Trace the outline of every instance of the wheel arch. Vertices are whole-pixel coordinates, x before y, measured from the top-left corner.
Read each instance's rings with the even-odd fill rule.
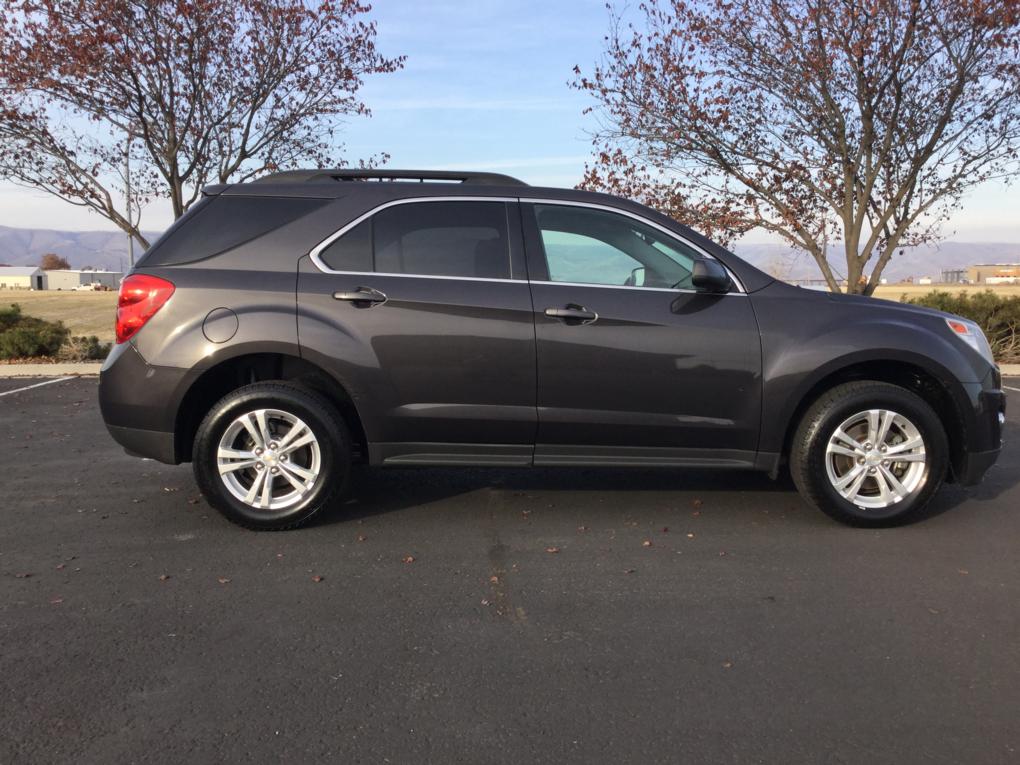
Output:
[[[315,391],[330,400],[344,418],[351,435],[355,461],[365,460],[367,453],[367,441],[362,419],[353,398],[344,384],[319,366],[296,355],[282,352],[257,352],[238,355],[222,360],[201,372],[190,384],[181,397],[177,408],[174,426],[175,459],[178,463],[191,461],[194,439],[201,421],[216,402],[231,391],[250,383],[272,380],[282,380],[298,384]]]
[[[965,422],[958,399],[962,392],[955,390],[948,371],[930,360],[924,365],[914,359],[876,357],[835,362],[821,369],[801,386],[801,390],[788,407],[780,452],[783,459],[788,459],[795,432],[809,407],[827,391],[846,382],[869,380],[897,385],[918,395],[932,407],[944,425],[950,448],[950,478],[958,472],[964,460],[966,440]]]

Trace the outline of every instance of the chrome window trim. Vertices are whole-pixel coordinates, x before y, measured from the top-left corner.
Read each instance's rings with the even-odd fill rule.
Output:
[[[382,276],[399,276],[411,278],[434,278],[493,282],[516,281],[526,283],[525,279],[513,279],[513,266],[509,251],[507,252],[508,266],[510,273],[508,278],[488,278],[455,276],[384,273],[386,272],[339,271],[332,269],[321,259],[321,253],[334,242],[359,224],[385,209],[398,205],[422,202],[447,202],[452,201],[516,203],[518,199],[506,197],[463,196],[448,196],[416,197],[393,200],[374,207],[356,218],[322,241],[310,251],[309,256],[314,265],[323,273],[347,275],[352,274],[368,274]]]
[[[707,259],[719,260],[702,248],[670,229],[633,212],[598,203],[544,198],[446,195],[447,196],[410,197],[385,202],[363,213],[316,245],[309,253],[309,257],[318,270],[326,274],[345,275],[369,275],[393,277],[458,280],[463,281],[533,283],[538,284],[640,290],[702,294],[695,290],[619,285],[612,285],[513,279],[512,259],[510,259],[510,278],[493,278],[358,271],[340,271],[332,269],[321,259],[321,253],[334,242],[359,224],[383,210],[397,205],[419,203],[460,201],[541,204],[580,207],[600,210],[629,217],[677,239]],[[737,291],[720,295],[746,295],[746,289],[731,269],[723,264]]]

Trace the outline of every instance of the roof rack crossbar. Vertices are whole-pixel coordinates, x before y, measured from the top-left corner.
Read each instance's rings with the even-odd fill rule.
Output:
[[[297,170],[277,172],[259,179],[257,183],[284,183],[376,181],[416,181],[423,183],[431,181],[452,182],[481,185],[527,186],[522,180],[506,175],[486,172],[380,169],[338,169]]]

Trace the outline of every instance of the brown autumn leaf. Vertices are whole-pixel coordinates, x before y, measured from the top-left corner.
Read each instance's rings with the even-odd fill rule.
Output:
[[[66,567],[66,565],[62,563],[55,566],[56,570],[64,570]]]
[[[315,575],[311,577],[311,580],[316,583],[322,582],[324,579],[324,577],[320,575]]]
[[[693,533],[687,533],[686,536],[689,539],[693,539],[695,538],[695,534]]]
[[[19,573],[15,574],[15,578],[24,579],[26,579],[31,577],[34,575],[30,572],[22,572],[24,573]]]
[[[401,560],[405,564],[410,564],[414,562],[415,558],[411,555],[407,555]]]
[[[163,574],[159,576],[159,581],[163,582],[168,581],[171,577],[167,574]]]
[[[57,605],[61,604],[65,601],[62,597],[58,596],[57,597],[51,598],[49,602],[53,605]]]
[[[231,582],[231,579],[226,577],[219,577],[217,581],[221,584],[226,584]]]
[[[556,554],[560,552],[561,551],[559,547],[551,546],[546,548],[545,552],[552,554]]]
[[[362,542],[366,541],[367,538],[368,537],[362,534],[357,535],[357,542]]]
[[[623,573],[628,575],[634,573],[635,573],[636,569],[631,568],[629,569],[624,569]]]
[[[588,531],[588,527],[583,525],[577,527],[577,531],[581,533]]]
[[[492,576],[491,575],[489,579],[490,583],[491,583],[495,584],[499,582],[499,578],[496,574]]]
[[[667,533],[669,532],[669,528],[668,527],[664,527],[661,529],[661,533]]]
[[[652,541],[648,539],[646,539],[642,541],[642,546],[647,548],[652,546]]]
[[[719,557],[723,557],[727,555],[727,552],[723,551],[721,551],[718,553]]]
[[[958,573],[962,575],[968,575],[970,571],[962,569],[958,569]]]
[[[728,669],[733,667],[733,663],[730,661],[726,661],[722,663],[722,667]]]
[[[695,511],[691,513],[692,518],[693,517],[698,517],[702,514],[701,513],[700,511]]]
[[[702,507],[703,503],[704,502],[700,499],[696,498],[691,503],[692,507],[696,509]]]

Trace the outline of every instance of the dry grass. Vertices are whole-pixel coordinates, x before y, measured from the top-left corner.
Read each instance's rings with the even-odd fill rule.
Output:
[[[73,335],[95,335],[103,342],[112,342],[114,338],[114,326],[117,296],[115,292],[31,291],[0,289],[0,305],[16,303],[21,306],[23,314],[53,321],[60,320],[68,327]]]
[[[955,294],[962,292],[973,293],[989,290],[1002,297],[1020,296],[1020,284],[988,285],[943,284],[929,285],[904,284],[881,285],[876,289],[875,297],[893,300],[902,300],[904,295],[908,298],[915,298],[935,291],[948,292]]]

